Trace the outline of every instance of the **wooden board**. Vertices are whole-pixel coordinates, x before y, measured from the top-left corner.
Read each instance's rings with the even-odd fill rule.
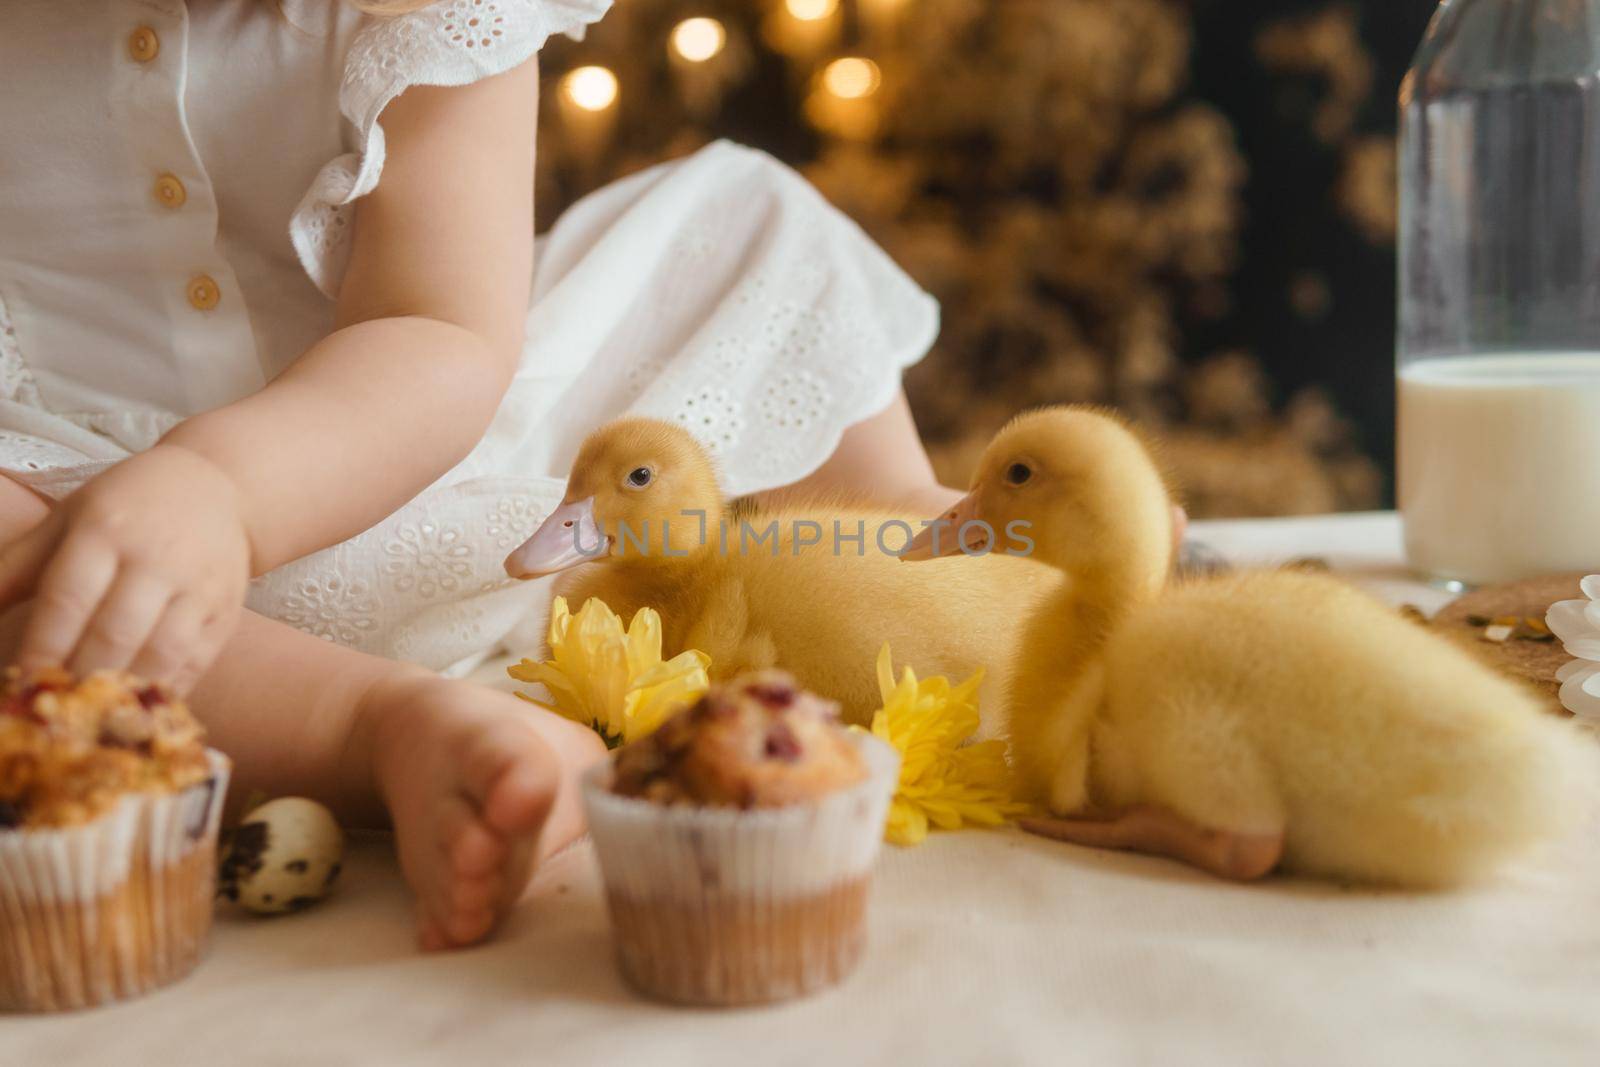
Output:
[[[1584,598],[1579,585],[1584,573],[1545,576],[1481,588],[1462,595],[1439,611],[1430,624],[1451,639],[1455,639],[1493,665],[1533,685],[1549,698],[1555,708],[1560,709],[1555,671],[1571,659],[1558,640],[1538,641],[1517,637],[1498,643],[1484,639],[1485,621],[1508,617],[1543,619],[1551,604],[1560,600]]]

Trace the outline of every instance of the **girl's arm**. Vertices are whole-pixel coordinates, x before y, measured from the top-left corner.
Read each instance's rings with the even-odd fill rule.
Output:
[[[521,350],[531,284],[534,144],[538,88],[536,60],[513,71],[461,88],[413,87],[386,109],[383,122],[389,148],[382,179],[374,192],[357,202],[352,253],[338,303],[337,329],[257,395],[186,421],[163,440],[216,464],[239,489],[256,574],[352,536],[390,514],[462,459],[483,435],[508,386]]]
[[[0,607],[34,597],[17,660],[25,668],[59,661],[78,671],[125,667],[183,690],[204,672],[235,628],[249,577],[356,534],[391,513],[463,458],[483,435],[507,388],[519,355],[531,281],[534,143],[538,73],[532,61],[515,70],[462,88],[412,87],[384,111],[388,156],[378,189],[357,203],[351,258],[338,302],[338,328],[258,394],[183,422],[154,447],[111,468],[60,503],[47,520],[0,551]]]

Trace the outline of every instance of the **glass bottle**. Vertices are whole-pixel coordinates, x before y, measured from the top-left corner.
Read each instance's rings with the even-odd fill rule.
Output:
[[[1600,571],[1600,0],[1443,0],[1401,88],[1398,379],[1398,490],[1410,563],[1430,578],[1446,584],[1479,584],[1559,571]]]

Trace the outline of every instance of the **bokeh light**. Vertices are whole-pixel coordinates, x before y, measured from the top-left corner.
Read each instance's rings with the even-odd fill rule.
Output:
[[[680,22],[672,31],[671,42],[674,51],[683,58],[692,62],[704,62],[713,58],[723,50],[726,42],[726,31],[722,23],[711,17],[693,17]]]
[[[590,65],[577,68],[568,73],[563,81],[563,90],[568,98],[580,108],[589,111],[604,111],[615,103],[619,94],[619,84],[616,75],[606,67]]]
[[[839,5],[839,0],[785,0],[785,5],[790,14],[795,18],[803,21],[814,21],[827,18],[835,12]]]
[[[860,57],[845,57],[832,61],[825,69],[822,76],[822,84],[827,91],[843,99],[859,99],[872,95],[881,85],[881,73],[876,63],[868,59]]]

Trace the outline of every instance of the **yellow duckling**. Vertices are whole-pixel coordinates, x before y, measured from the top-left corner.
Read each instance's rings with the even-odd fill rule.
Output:
[[[1055,408],[1020,416],[987,449],[969,494],[946,518],[965,536],[948,536],[942,555],[1032,541],[1032,557],[1062,571],[1067,581],[1034,619],[1020,646],[1008,723],[1017,774],[1026,794],[1065,818],[1031,821],[1027,828],[1076,843],[1171,855],[1228,878],[1256,878],[1276,868],[1324,876],[1412,886],[1444,885],[1479,875],[1559,829],[1595,783],[1587,742],[1520,688],[1437,636],[1331,577],[1282,570],[1217,577],[1165,586],[1171,550],[1169,495],[1146,448],[1117,419],[1087,409]],[[906,555],[926,559],[935,554],[925,533]]]
[[[873,663],[886,640],[899,660],[926,674],[960,678],[1006,658],[1027,619],[1061,580],[1055,572],[1024,559],[997,557],[970,565],[956,559],[916,569],[899,566],[896,556],[915,533],[916,524],[891,512],[843,499],[788,500],[771,507],[725,505],[711,458],[690,434],[672,423],[630,417],[604,426],[586,439],[574,463],[563,503],[505,563],[509,574],[528,579],[579,566],[559,590],[575,605],[597,596],[626,618],[643,606],[656,608],[663,620],[663,653],[667,658],[691,647],[709,655],[716,678],[780,665],[810,689],[840,701],[848,721],[865,725],[882,700]],[[1006,671],[991,668],[980,698],[984,707],[996,706]]]

